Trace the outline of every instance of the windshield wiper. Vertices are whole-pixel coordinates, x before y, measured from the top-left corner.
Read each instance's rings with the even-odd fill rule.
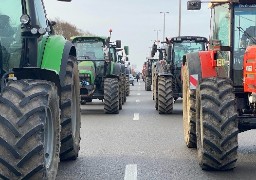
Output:
[[[241,27],[237,27],[239,31],[244,33],[247,37],[248,38],[253,41],[254,44],[256,44],[256,39],[248,33]]]

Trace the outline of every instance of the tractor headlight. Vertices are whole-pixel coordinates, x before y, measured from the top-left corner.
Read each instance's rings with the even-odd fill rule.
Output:
[[[32,34],[34,35],[38,33],[38,32],[37,28],[32,28],[31,31]]]
[[[23,24],[28,24],[30,22],[30,18],[29,15],[25,14],[20,17],[20,22]]]
[[[46,29],[45,28],[41,28],[38,30],[39,34],[44,35],[46,33]]]

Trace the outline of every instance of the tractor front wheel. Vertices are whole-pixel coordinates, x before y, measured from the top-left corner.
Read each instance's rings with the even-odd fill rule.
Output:
[[[237,160],[238,138],[238,132],[237,112],[235,102],[235,96],[233,92],[233,88],[232,83],[229,79],[215,78],[208,78],[202,81],[197,89],[196,112],[196,117],[197,121],[196,124],[197,144],[199,163],[203,170],[229,170],[234,168]]]
[[[74,57],[70,56],[66,69],[66,73],[64,81],[64,85],[61,92],[61,128],[62,126],[61,133],[61,147],[60,158],[63,162],[63,160],[74,160],[78,157],[78,153],[80,149],[80,131],[81,125],[80,102],[80,90],[79,85],[78,68],[76,63]]]
[[[118,114],[119,112],[119,83],[117,78],[106,78],[104,81],[104,109],[105,113],[110,114]]]
[[[158,79],[158,98],[157,96],[158,102],[158,108],[159,114],[171,114],[173,110],[173,99],[172,82],[172,77],[170,77],[160,76]]]
[[[151,87],[152,79],[150,77],[146,77],[145,86],[145,90],[147,91],[151,91]]]
[[[56,179],[59,161],[60,143],[60,123],[59,98],[56,86],[50,82],[39,80],[19,80],[8,83],[6,87],[3,88],[3,92],[0,98],[0,117],[1,121],[0,126],[0,139],[1,143],[0,154],[1,163],[0,174],[1,179]]]

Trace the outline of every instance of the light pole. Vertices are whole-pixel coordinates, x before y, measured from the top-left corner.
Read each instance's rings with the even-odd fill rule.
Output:
[[[181,0],[179,0],[179,29],[178,36],[182,35],[181,34]]]
[[[164,14],[164,19],[163,32],[163,42],[165,39],[165,14],[169,14],[169,12],[160,12],[160,14]]]
[[[155,30],[153,31],[157,32],[157,38],[156,41],[158,45],[159,40],[158,36],[158,32],[162,31],[160,30]]]

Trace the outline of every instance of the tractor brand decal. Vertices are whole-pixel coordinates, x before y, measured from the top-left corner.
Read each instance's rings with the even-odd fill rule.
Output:
[[[196,89],[196,88],[198,84],[198,74],[193,74],[195,75],[190,75],[190,89]]]
[[[246,71],[251,72],[252,72],[252,66],[246,66]]]
[[[224,66],[225,64],[225,59],[217,59],[217,66],[219,67],[220,66]]]

